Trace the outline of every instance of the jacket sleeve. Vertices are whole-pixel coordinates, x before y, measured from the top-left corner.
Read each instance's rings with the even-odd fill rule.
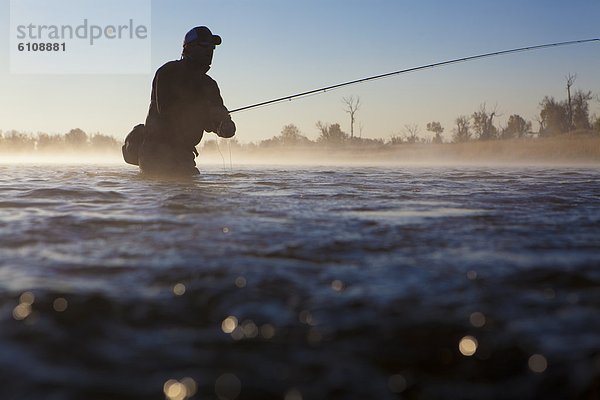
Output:
[[[210,115],[208,126],[205,127],[205,131],[218,133],[219,128],[223,122],[230,122],[231,118],[227,109],[224,105],[223,99],[222,99],[218,85],[213,79],[207,76],[207,82],[205,88],[205,94],[209,104],[209,117]]]

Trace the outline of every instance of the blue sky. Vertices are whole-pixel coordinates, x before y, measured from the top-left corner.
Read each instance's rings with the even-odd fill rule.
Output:
[[[305,0],[301,2],[278,0],[238,0],[152,1],[152,69],[148,74],[54,75],[10,75],[8,58],[10,1],[0,0],[0,129],[63,133],[75,127],[123,138],[132,126],[145,120],[154,70],[167,61],[179,58],[183,35],[194,25],[207,25],[224,40],[217,49],[210,75],[218,81],[227,106],[232,109],[256,102],[345,81],[449,59],[528,45],[599,37],[600,1],[497,1]],[[405,125],[418,124],[424,137],[426,123],[433,120],[440,121],[450,137],[454,119],[460,115],[470,115],[484,102],[489,109],[497,105],[501,124],[514,112],[533,122],[539,113],[538,104],[545,94],[564,99],[564,77],[570,73],[577,73],[576,87],[600,93],[600,43],[537,51],[481,60],[414,73],[345,88],[325,94],[232,115],[238,126],[238,139],[242,142],[258,141],[277,135],[285,124],[295,123],[306,136],[317,138],[316,121],[338,122],[349,132],[349,119],[343,108],[342,97],[353,95],[361,98],[362,107],[356,115],[364,137],[388,137],[402,132]],[[600,104],[594,103],[591,111],[600,114]],[[129,62],[125,54],[116,64]]]

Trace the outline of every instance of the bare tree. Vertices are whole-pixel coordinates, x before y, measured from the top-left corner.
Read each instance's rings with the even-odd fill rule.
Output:
[[[417,143],[419,139],[419,128],[417,124],[405,124],[403,130],[405,134],[407,144],[408,143]]]
[[[466,142],[471,139],[470,124],[469,118],[463,115],[456,118],[455,122],[456,126],[453,131],[454,131],[453,138],[453,142],[457,143]]]
[[[592,91],[585,92],[579,89],[575,91],[572,100],[572,112],[571,116],[572,128],[576,130],[587,130],[591,128],[592,124],[589,113],[589,101],[593,99]]]
[[[354,95],[347,98],[345,96],[342,100],[346,106],[345,111],[350,115],[351,123],[351,127],[350,138],[354,138],[354,131],[355,113],[359,110],[360,106],[360,98],[358,97],[354,98]]]
[[[568,104],[567,102],[568,108],[567,107],[568,113],[568,125],[569,123],[568,129],[571,130],[573,129],[573,111],[572,107],[571,88],[573,85],[576,79],[577,75],[575,74],[570,74],[565,77],[566,78],[566,82],[568,98]]]
[[[392,134],[392,135],[390,138],[389,144],[394,145],[400,145],[404,143],[404,139],[401,135],[397,134]]]
[[[485,103],[482,103],[478,112],[477,110],[472,116],[473,123],[472,127],[475,133],[480,140],[488,140],[497,138],[497,128],[493,124],[493,118],[496,116],[500,116],[502,115],[497,113],[497,105],[495,105],[491,113],[488,114]]]
[[[330,124],[319,121],[315,124],[320,131],[320,135],[316,142],[327,144],[338,145],[344,143],[348,138],[347,133],[343,132],[339,124],[338,123]]]

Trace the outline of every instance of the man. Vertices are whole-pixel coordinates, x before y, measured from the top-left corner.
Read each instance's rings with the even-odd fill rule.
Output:
[[[221,44],[221,38],[204,26],[192,28],[186,35],[183,44],[182,59],[169,62],[159,68],[155,75],[152,85],[151,102],[145,124],[144,139],[139,152],[139,167],[145,173],[174,175],[194,175],[199,173],[194,160],[198,154],[195,147],[201,141],[204,131],[216,133],[220,137],[229,138],[235,135],[236,127],[223,103],[217,83],[206,74],[211,65],[215,46]]]

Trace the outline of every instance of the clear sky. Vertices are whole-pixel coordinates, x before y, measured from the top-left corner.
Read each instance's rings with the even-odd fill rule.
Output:
[[[562,41],[600,37],[600,0],[506,0],[502,1],[466,0],[440,1],[368,0],[218,0],[152,1],[151,48],[152,70],[147,74],[26,75],[9,73],[9,0],[0,1],[0,129],[58,133],[77,127],[89,132],[99,132],[123,138],[132,126],[145,120],[154,70],[167,61],[180,58],[182,37],[192,26],[205,25],[224,39],[222,45],[217,47],[210,75],[218,81],[226,104],[231,109],[257,102],[358,78],[455,58],[517,47]],[[577,74],[575,87],[600,93],[600,41],[589,44],[556,48],[485,59],[413,73],[349,87],[316,96],[234,114],[240,142],[258,141],[277,135],[285,124],[294,123],[309,138],[317,138],[316,121],[338,123],[349,133],[349,116],[343,111],[342,96],[360,96],[362,107],[357,114],[363,137],[388,138],[394,134],[402,134],[404,126],[418,124],[424,137],[427,121],[440,121],[450,137],[454,119],[460,115],[471,115],[484,102],[491,108],[497,105],[500,124],[515,112],[534,123],[539,113],[539,102],[546,94],[561,99],[565,97],[565,75]],[[600,115],[600,104],[595,101],[591,110]],[[116,63],[129,63],[125,53]]]

